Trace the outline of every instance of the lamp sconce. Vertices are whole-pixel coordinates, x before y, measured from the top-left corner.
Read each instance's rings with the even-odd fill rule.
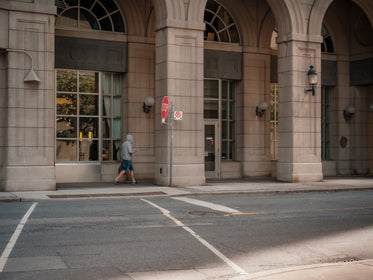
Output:
[[[143,104],[143,112],[147,114],[150,113],[150,110],[152,106],[153,106],[155,102],[153,97],[149,96],[147,96]]]
[[[369,107],[370,111],[373,112],[373,105],[372,103]]]
[[[348,106],[345,110],[344,108],[343,115],[345,120],[347,121],[351,120],[352,116],[355,114],[356,110],[353,106],[349,105],[351,106]]]
[[[316,86],[318,81],[317,76],[318,74],[314,68],[313,64],[312,66],[311,64],[310,67],[307,73],[308,79],[308,83],[311,88],[309,89],[305,89],[305,93],[312,92],[312,95],[315,96],[315,86]]]
[[[266,110],[268,106],[266,102],[260,102],[258,106],[256,106],[256,114],[258,117],[262,117]]]
[[[33,58],[29,52],[23,50],[11,49],[0,49],[0,51],[7,52],[14,52],[23,53],[30,57],[31,61],[31,67],[27,74],[26,74],[24,78],[24,82],[35,82],[39,83],[40,82],[40,78],[37,75],[34,70],[34,63]]]

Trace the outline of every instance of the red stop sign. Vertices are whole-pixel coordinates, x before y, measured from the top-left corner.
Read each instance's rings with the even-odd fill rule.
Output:
[[[161,110],[162,116],[162,123],[165,123],[165,120],[167,116],[169,108],[169,103],[168,98],[169,97],[165,96],[162,101],[162,106]]]

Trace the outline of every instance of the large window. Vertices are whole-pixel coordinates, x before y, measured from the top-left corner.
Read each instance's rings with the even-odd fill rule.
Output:
[[[103,73],[91,71],[65,70],[56,70],[56,82],[57,86],[56,99],[56,161],[61,162],[89,161],[116,160],[120,158],[119,155],[121,128],[121,75],[112,73]]]
[[[220,125],[220,135],[221,159],[228,159],[235,160],[236,156],[236,131],[235,127],[236,111],[235,97],[236,93],[236,85],[234,81],[222,80],[210,80],[206,79],[204,83],[204,119],[218,120]]]
[[[323,42],[321,45],[321,52],[326,53],[334,53],[334,46],[332,38],[330,34],[325,25],[326,24],[322,24],[322,27],[321,34],[323,37]]]
[[[58,16],[56,20],[56,26],[60,28],[77,29],[87,29],[104,31],[119,32],[124,33],[126,32],[123,18],[121,12],[113,0],[55,0],[55,4],[57,7]]]
[[[206,27],[204,39],[208,41],[224,42],[231,43],[239,43],[239,36],[237,28],[235,23],[233,19],[226,9],[222,6],[213,0],[208,0],[206,6],[204,17],[204,21],[206,25]]]

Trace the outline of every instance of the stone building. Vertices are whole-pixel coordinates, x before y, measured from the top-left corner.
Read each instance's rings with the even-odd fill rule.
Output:
[[[325,175],[373,174],[373,2],[368,0],[13,0],[0,0],[0,190],[53,190],[59,182],[112,182],[119,164],[121,143],[128,133],[132,134],[137,152],[134,159],[137,179],[169,186],[172,171],[172,186],[203,185],[208,178],[223,179],[227,178],[274,177],[285,182],[321,181]],[[161,124],[161,104],[165,95],[175,111],[182,111],[182,120],[171,120],[170,112],[165,124]],[[308,75],[312,65],[318,76]]]

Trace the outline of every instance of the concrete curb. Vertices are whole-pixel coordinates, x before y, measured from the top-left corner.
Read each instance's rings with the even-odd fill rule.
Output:
[[[322,272],[330,274],[327,278],[323,278],[321,279],[336,280],[344,279],[344,273],[343,268],[349,267],[349,271],[355,274],[357,278],[355,279],[368,280],[371,278],[366,278],[362,273],[361,269],[362,265],[366,266],[368,272],[363,273],[373,275],[373,259],[369,259],[367,260],[358,261],[343,263],[333,263],[317,264],[297,266],[271,270],[257,272],[249,275],[245,275],[228,278],[231,280],[282,280],[295,279],[294,276],[298,279],[306,280],[311,279],[317,279],[315,278],[309,278],[304,275],[307,270],[311,274],[312,274],[316,277],[317,274],[323,274]]]
[[[373,179],[362,179],[358,181],[355,179],[339,179],[330,181],[317,183],[285,183],[270,181],[234,182],[230,184],[229,182],[210,184],[204,186],[174,187],[157,186],[149,184],[137,185],[134,187],[131,185],[123,184],[118,187],[113,185],[102,183],[94,183],[83,186],[80,184],[71,184],[71,188],[64,188],[53,191],[4,192],[0,192],[0,202],[31,201],[71,199],[83,199],[124,198],[158,196],[180,197],[181,196],[192,196],[197,197],[211,195],[262,195],[279,194],[302,193],[318,193],[337,192],[360,191],[373,191]],[[63,195],[71,197],[61,198]],[[153,193],[158,192],[158,194]]]

